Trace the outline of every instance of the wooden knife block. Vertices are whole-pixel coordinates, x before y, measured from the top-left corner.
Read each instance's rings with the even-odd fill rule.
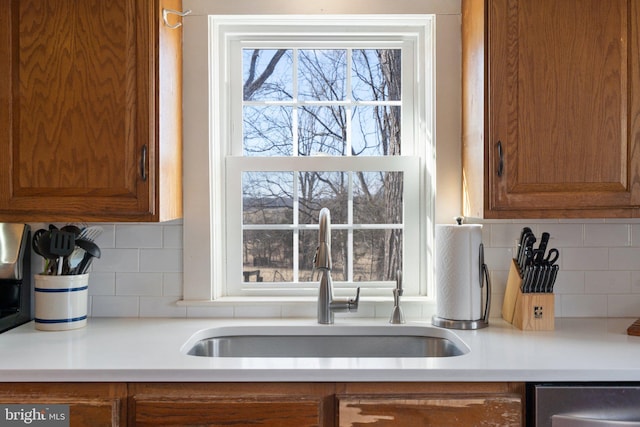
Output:
[[[553,293],[521,293],[522,280],[516,262],[512,258],[502,309],[502,318],[522,330],[531,331],[543,331],[554,330],[554,306],[555,298]]]

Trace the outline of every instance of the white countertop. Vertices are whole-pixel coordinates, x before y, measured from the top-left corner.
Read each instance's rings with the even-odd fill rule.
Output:
[[[208,382],[225,381],[239,382],[248,381],[557,381],[640,381],[640,337],[627,336],[626,329],[635,319],[616,319],[570,318],[556,319],[556,330],[547,332],[523,332],[498,319],[491,319],[489,328],[473,331],[453,331],[471,350],[462,356],[435,358],[215,358],[191,356],[182,353],[181,348],[196,332],[216,327],[235,325],[300,325],[319,328],[334,327],[317,325],[313,319],[288,319],[276,320],[254,319],[122,319],[90,318],[85,328],[70,331],[46,332],[36,330],[32,322],[0,335],[0,382],[27,381],[204,381]],[[336,319],[336,324],[347,324],[359,326],[387,324],[385,320],[360,320]],[[408,326],[432,326],[426,322],[408,322]]]

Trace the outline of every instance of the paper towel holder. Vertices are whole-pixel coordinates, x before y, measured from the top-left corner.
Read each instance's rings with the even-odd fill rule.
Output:
[[[474,320],[456,320],[443,318],[435,315],[432,318],[432,324],[435,326],[451,329],[470,330],[481,329],[489,326],[489,317],[491,298],[491,283],[488,268],[484,260],[484,247],[482,243],[480,243],[479,248],[480,288],[485,287],[484,283],[486,280],[486,295],[483,314],[482,318]]]

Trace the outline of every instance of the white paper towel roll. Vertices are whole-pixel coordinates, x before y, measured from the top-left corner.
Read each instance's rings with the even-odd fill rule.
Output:
[[[436,225],[435,233],[436,253],[436,316],[446,319],[457,320],[477,320],[481,318],[482,304],[480,256],[480,246],[482,242],[482,225],[477,224],[453,225]]]

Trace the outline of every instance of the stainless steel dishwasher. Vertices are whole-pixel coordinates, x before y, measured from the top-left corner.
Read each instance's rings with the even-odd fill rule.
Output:
[[[640,384],[608,384],[591,383],[587,384],[531,384],[528,390],[528,399],[533,404],[528,406],[533,417],[529,419],[528,425],[538,427],[611,427],[615,426],[640,427]]]

